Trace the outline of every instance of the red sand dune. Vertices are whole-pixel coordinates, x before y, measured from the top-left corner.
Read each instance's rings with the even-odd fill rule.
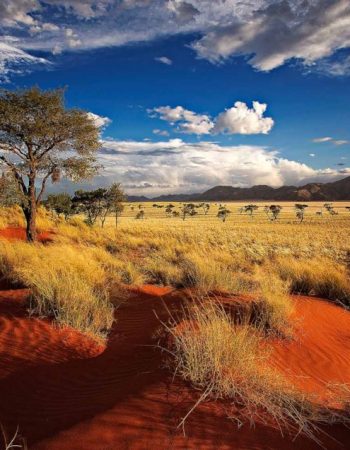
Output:
[[[27,438],[30,449],[40,450],[199,449],[290,449],[307,450],[319,448],[315,443],[300,437],[294,442],[288,437],[283,438],[279,432],[266,426],[258,425],[253,429],[246,425],[239,430],[228,420],[220,405],[209,402],[198,407],[188,420],[186,427],[186,436],[176,427],[181,418],[191,407],[199,395],[179,380],[174,381],[168,371],[161,367],[163,358],[160,350],[153,347],[153,337],[160,325],[155,313],[165,321],[168,316],[163,300],[173,312],[182,305],[179,292],[147,286],[141,289],[134,289],[129,299],[116,310],[117,321],[106,348],[102,353],[91,341],[76,332],[56,329],[43,320],[25,317],[23,310],[25,291],[3,291],[0,300],[0,360],[6,359],[6,369],[2,368],[0,383],[0,420],[9,432],[19,425],[21,434]],[[350,382],[350,371],[348,364],[350,353],[350,313],[321,300],[295,297],[297,316],[303,319],[298,328],[299,340],[276,345],[274,363],[284,371],[286,367],[299,377],[300,383],[308,389],[321,389],[323,380]],[[327,431],[342,442],[343,446],[329,439],[325,440],[329,449],[349,448],[350,432],[337,425]]]
[[[4,238],[11,241],[18,240],[26,240],[26,232],[24,228],[18,227],[10,227],[0,230],[0,238]],[[50,242],[52,239],[53,232],[49,231],[47,231],[38,234],[38,240],[43,243]]]

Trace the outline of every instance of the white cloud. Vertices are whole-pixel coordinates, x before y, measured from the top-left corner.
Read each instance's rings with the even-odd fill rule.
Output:
[[[334,180],[346,174],[350,169],[343,168],[339,171],[331,169],[318,170],[302,163],[281,157],[277,152],[263,147],[253,146],[221,146],[212,142],[187,143],[180,139],[173,139],[162,142],[126,141],[108,140],[103,142],[103,148],[99,156],[100,163],[105,167],[103,175],[105,184],[114,180],[121,181],[129,194],[157,195],[167,193],[192,192],[201,192],[216,185],[231,185],[245,187],[260,184],[265,184],[277,187],[283,185],[298,185],[313,181],[325,182]]]
[[[341,146],[344,145],[349,144],[349,142],[348,140],[340,139],[336,139],[332,137],[327,136],[327,137],[314,138],[312,141],[312,142],[317,143],[322,143],[329,142],[337,146]]]
[[[179,106],[173,108],[169,106],[161,106],[149,111],[152,117],[157,117],[168,122],[173,125],[178,124],[178,131],[189,134],[196,134],[200,135],[207,134],[225,133],[232,134],[267,134],[272,129],[274,122],[272,118],[263,116],[268,105],[254,101],[251,109],[243,102],[236,101],[234,106],[221,113],[214,119],[204,114],[198,114]]]
[[[154,129],[153,132],[153,134],[161,136],[169,136],[169,132],[166,130]]]
[[[9,76],[14,73],[21,73],[26,71],[29,67],[32,68],[33,66],[44,65],[46,66],[50,64],[47,60],[29,54],[20,49],[16,48],[15,46],[4,43],[0,43],[0,82],[9,82]]]
[[[173,108],[169,106],[161,106],[149,111],[151,115],[155,113],[159,115],[160,119],[164,120],[168,122],[173,125],[178,122],[179,130],[181,132],[191,134],[209,134],[213,128],[214,124],[208,115],[203,115],[197,114],[180,106]]]
[[[173,63],[173,61],[169,58],[165,56],[160,56],[162,57],[156,57],[155,59],[156,61],[166,65],[172,65]]]
[[[252,109],[249,109],[245,103],[237,101],[233,106],[217,116],[214,132],[226,132],[230,134],[268,134],[274,124],[273,118],[268,117],[263,117],[264,112],[266,111],[267,105],[254,101]]]
[[[92,119],[96,127],[100,128],[104,128],[108,126],[112,121],[110,118],[101,116],[93,113],[92,112],[88,112],[87,114],[90,119]]]
[[[326,137],[315,138],[311,141],[315,143],[320,143],[332,141],[333,139],[333,138],[328,136]]]
[[[309,155],[310,157],[314,157],[317,155],[314,153],[310,153]]]

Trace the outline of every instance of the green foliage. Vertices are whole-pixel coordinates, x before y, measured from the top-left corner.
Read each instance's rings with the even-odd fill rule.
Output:
[[[0,94],[0,151],[1,149],[0,161],[12,174],[16,181],[22,196],[21,204],[27,223],[27,240],[36,240],[36,210],[42,199],[48,178],[57,183],[63,175],[76,181],[93,176],[97,171],[98,167],[94,155],[100,146],[99,139],[99,130],[86,112],[75,109],[66,109],[64,103],[63,90],[59,89],[46,91],[34,87],[29,89],[16,91],[2,90]],[[38,178],[41,185],[37,193]]]
[[[45,207],[59,216],[62,214],[66,221],[69,216],[73,215],[73,209],[72,200],[68,193],[60,193],[58,194],[50,194],[45,202]]]

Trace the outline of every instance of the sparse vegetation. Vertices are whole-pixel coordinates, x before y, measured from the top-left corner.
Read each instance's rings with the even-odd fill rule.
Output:
[[[296,434],[304,434],[318,442],[317,433],[319,425],[346,420],[344,415],[319,404],[316,398],[299,390],[269,364],[270,349],[261,332],[249,326],[249,316],[246,322],[237,324],[224,308],[210,301],[202,300],[191,305],[186,311],[181,323],[174,322],[166,327],[171,336],[170,341],[171,361],[177,373],[203,392],[199,400],[183,418],[179,425],[184,425],[187,418],[200,402],[210,399],[225,399],[231,402],[227,412],[230,418],[240,426],[244,422],[252,423],[260,421],[273,424],[282,430],[292,431]]]

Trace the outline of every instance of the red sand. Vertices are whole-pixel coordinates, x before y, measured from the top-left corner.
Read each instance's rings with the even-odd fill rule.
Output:
[[[153,347],[153,337],[160,325],[155,313],[164,321],[168,317],[163,302],[173,311],[181,305],[178,292],[147,287],[134,289],[127,302],[121,305],[117,311],[117,322],[104,353],[97,355],[99,349],[78,333],[59,330],[38,319],[24,317],[23,306],[26,291],[3,291],[0,300],[0,360],[6,359],[6,371],[2,367],[0,383],[0,420],[8,430],[15,430],[18,424],[22,435],[27,438],[30,449],[41,450],[204,449],[290,449],[307,450],[319,448],[316,444],[300,437],[294,443],[289,437],[283,438],[278,431],[258,424],[254,430],[247,425],[239,430],[228,420],[219,405],[209,402],[200,406],[190,417],[186,425],[186,437],[176,428],[181,418],[191,407],[199,395],[180,381],[174,381],[166,370],[161,368],[162,356],[160,351]],[[299,340],[276,345],[275,365],[301,376],[300,383],[308,389],[320,389],[323,383],[319,380],[350,382],[350,371],[348,364],[350,353],[350,313],[321,300],[300,297],[295,299],[297,315],[303,319],[298,328]],[[326,443],[329,449],[349,448],[350,432],[339,426],[328,430],[342,442],[343,446],[328,439]]]
[[[26,232],[24,228],[18,227],[10,227],[0,230],[0,238],[4,238],[11,241],[18,240],[26,240]],[[52,239],[53,232],[47,231],[38,234],[38,240],[43,243],[50,242]]]

